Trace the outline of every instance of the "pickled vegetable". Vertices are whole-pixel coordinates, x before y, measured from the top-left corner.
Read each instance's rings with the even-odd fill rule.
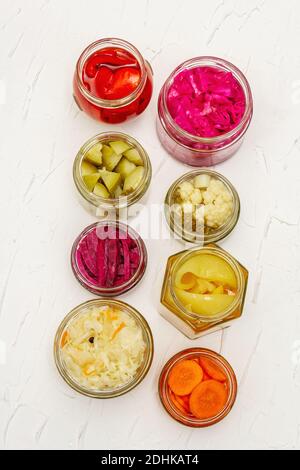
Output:
[[[192,358],[183,360],[176,362],[170,370],[168,377],[168,391],[170,399],[177,412],[185,416],[202,420],[213,418],[219,414],[225,408],[228,398],[227,375],[215,360],[207,358],[205,355],[197,354]]]
[[[60,343],[62,358],[70,376],[76,382],[83,386],[93,390],[104,390],[121,386],[131,381],[137,373],[144,359],[146,346],[141,327],[137,323],[126,311],[108,305],[103,307],[91,307],[73,318],[63,333]]]
[[[183,129],[193,135],[203,137],[214,137],[228,133],[233,129],[238,126],[244,115],[246,107],[245,95],[242,87],[238,81],[231,72],[224,71],[215,67],[203,66],[185,69],[176,75],[169,89],[168,93],[167,102],[168,108],[175,122]]]
[[[226,260],[217,255],[201,253],[203,254],[196,254],[185,262],[179,268],[175,276],[175,284],[174,291],[178,300],[184,305],[186,309],[194,313],[208,317],[216,315],[227,310],[234,301],[237,290],[237,279],[233,269]]]
[[[117,229],[110,230],[110,226],[103,226],[94,229],[87,234],[79,243],[76,250],[76,260],[77,266],[81,274],[92,286],[106,288],[110,288],[120,286],[129,281],[136,272],[139,267],[141,260],[141,253],[138,244],[129,234]]]
[[[85,154],[81,164],[81,172],[82,178],[89,192],[93,192],[97,196],[104,198],[117,198],[127,195],[136,190],[142,180],[144,169],[143,159],[138,150],[124,141],[119,140],[117,141],[108,141],[104,143],[97,143]]]
[[[188,273],[192,273],[198,278],[205,279],[221,285],[235,289],[237,288],[237,280],[234,271],[227,261],[219,256],[211,254],[197,254],[186,261],[177,271],[175,283],[177,288],[185,288],[181,281],[184,274]]]
[[[95,165],[101,165],[102,161],[102,144],[99,142],[90,149],[85,155],[85,159],[91,163]]]

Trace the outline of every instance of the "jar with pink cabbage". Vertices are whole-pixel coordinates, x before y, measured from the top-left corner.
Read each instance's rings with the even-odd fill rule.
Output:
[[[71,264],[73,272],[76,278],[83,287],[89,291],[99,296],[110,297],[123,294],[133,288],[143,278],[147,264],[147,253],[145,243],[134,229],[122,222],[105,220],[88,226],[76,239],[73,245],[71,253]]]
[[[250,86],[244,74],[231,63],[219,58],[206,56],[191,59],[178,66],[171,74],[162,87],[158,101],[158,110],[157,129],[159,138],[163,146],[172,156],[186,164],[199,167],[216,165],[228,159],[239,149],[252,118],[253,110],[253,101]]]

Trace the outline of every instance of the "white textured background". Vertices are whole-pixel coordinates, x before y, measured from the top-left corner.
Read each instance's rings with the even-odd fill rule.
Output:
[[[300,448],[300,275],[299,217],[300,197],[300,3],[296,0],[282,1],[122,0],[75,0],[0,0],[0,150],[1,162],[0,359],[0,448],[135,449]],[[250,284],[243,318],[224,333],[217,333],[194,342],[187,339],[158,315],[154,299],[159,294],[154,282],[169,253],[182,249],[179,243],[148,241],[149,262],[146,276],[137,289],[123,298],[145,314],[153,330],[156,350],[152,369],[143,383],[128,395],[109,401],[90,400],[75,393],[62,381],[55,368],[52,356],[52,343],[57,325],[71,308],[92,297],[74,280],[69,263],[71,244],[80,231],[94,220],[78,203],[72,181],[72,160],[83,142],[105,128],[78,111],[72,99],[71,80],[76,59],[84,47],[94,40],[106,36],[122,37],[134,43],[150,61],[155,71],[155,89],[151,105],[138,120],[115,127],[136,136],[149,152],[155,170],[148,201],[161,202],[169,185],[187,169],[167,155],[161,147],[155,133],[156,102],[159,89],[172,69],[184,60],[197,55],[217,55],[233,62],[245,72],[252,86],[255,103],[255,115],[243,146],[236,156],[217,168],[238,188],[242,204],[241,219],[233,234],[221,245],[233,253],[250,270]],[[191,345],[205,346],[221,352],[232,363],[239,381],[239,395],[233,411],[222,423],[209,429],[193,430],[176,423],[162,410],[157,393],[157,380],[162,366],[171,355]]]

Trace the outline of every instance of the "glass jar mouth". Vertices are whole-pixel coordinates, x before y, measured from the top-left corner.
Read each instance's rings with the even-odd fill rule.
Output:
[[[56,366],[60,374],[67,384],[76,391],[83,395],[93,398],[106,399],[120,396],[130,391],[142,382],[151,367],[154,351],[154,346],[152,333],[149,325],[145,318],[135,308],[124,302],[113,299],[97,299],[85,302],[74,308],[62,321],[57,330],[54,341],[54,358]],[[82,313],[86,309],[93,307],[102,307],[107,305],[123,309],[127,313],[136,321],[142,330],[146,346],[144,361],[135,377],[129,382],[114,388],[100,390],[90,389],[83,386],[73,379],[68,370],[61,356],[61,350],[60,346],[63,333],[74,318]]]
[[[229,180],[219,173],[213,170],[203,168],[201,169],[193,170],[183,175],[172,184],[167,193],[165,200],[165,217],[170,228],[174,233],[185,241],[198,244],[203,243],[205,244],[218,242],[230,234],[235,227],[238,221],[240,213],[240,199],[236,190]],[[174,218],[174,213],[171,209],[174,203],[174,199],[175,193],[179,185],[185,181],[188,181],[199,175],[203,175],[204,173],[222,182],[230,193],[233,201],[233,210],[231,216],[222,225],[217,228],[212,230],[207,234],[203,229],[203,233],[198,233],[195,231],[186,230],[183,226],[178,224]]]
[[[171,273],[169,282],[171,295],[174,302],[178,309],[183,312],[185,316],[194,322],[211,323],[216,323],[230,316],[230,315],[239,305],[242,298],[245,285],[245,280],[238,263],[233,257],[221,249],[217,246],[208,246],[201,248],[198,247],[188,250],[182,252],[182,256],[178,257],[171,269]],[[178,268],[185,262],[197,254],[211,254],[219,257],[225,260],[233,270],[235,274],[237,282],[237,292],[233,301],[228,308],[214,315],[210,315],[210,316],[198,314],[190,311],[178,299],[173,287],[175,284],[175,279]]]
[[[170,75],[165,82],[160,93],[160,99],[162,100],[164,109],[165,117],[168,125],[174,129],[177,134],[196,143],[203,144],[212,145],[224,142],[236,136],[240,137],[240,132],[245,133],[250,123],[253,111],[252,108],[252,95],[250,86],[244,74],[233,64],[223,59],[212,56],[200,56],[188,60],[179,65]],[[245,112],[239,124],[230,131],[221,135],[212,137],[203,137],[192,134],[180,127],[173,118],[170,113],[167,102],[167,97],[169,89],[175,77],[184,69],[192,69],[198,66],[206,66],[215,67],[232,73],[242,87],[245,97],[246,105]],[[160,120],[166,132],[168,132],[164,123],[160,116]],[[186,145],[180,143],[180,145],[187,147]],[[228,145],[232,145],[231,141]]]
[[[76,66],[76,77],[78,86],[81,93],[87,100],[97,106],[108,109],[118,108],[129,105],[131,103],[137,98],[144,88],[147,80],[147,72],[144,59],[136,47],[130,43],[122,39],[116,38],[104,38],[94,42],[85,48],[78,60]],[[141,79],[137,87],[131,94],[119,99],[109,100],[100,98],[90,93],[84,85],[82,77],[83,68],[88,58],[94,53],[108,47],[118,47],[123,49],[132,54],[138,62],[141,72]]]
[[[123,294],[134,288],[141,280],[144,275],[146,269],[148,256],[146,246],[139,234],[131,227],[126,224],[119,221],[109,220],[104,220],[90,225],[83,230],[76,239],[73,244],[71,252],[71,266],[75,277],[82,286],[93,294],[105,297],[111,297]],[[87,234],[96,229],[102,227],[106,227],[106,226],[120,230],[120,232],[127,234],[136,242],[139,252],[140,259],[139,264],[135,272],[128,281],[113,287],[99,287],[88,281],[81,272],[78,266],[76,254],[77,254],[77,249],[81,241],[85,238]]]
[[[234,405],[237,394],[237,380],[234,370],[225,358],[219,354],[209,349],[203,348],[191,348],[182,351],[170,358],[163,368],[159,378],[158,387],[160,399],[162,404],[170,416],[182,424],[192,427],[207,427],[216,424],[225,418],[229,413]],[[218,414],[211,418],[205,419],[200,419],[185,415],[176,407],[169,397],[168,388],[168,377],[171,370],[178,361],[191,359],[198,355],[214,361],[225,374],[227,379],[228,389],[228,396],[227,401],[222,410]]]
[[[119,132],[105,132],[96,135],[84,143],[77,154],[74,161],[73,168],[73,176],[74,182],[79,192],[83,198],[97,208],[102,208],[108,210],[113,207],[117,209],[122,209],[127,207],[138,201],[146,192],[149,186],[152,174],[152,168],[149,156],[139,142],[129,135]],[[142,178],[137,188],[126,196],[121,196],[118,198],[104,198],[88,191],[81,175],[81,164],[87,152],[98,142],[103,143],[109,140],[123,140],[137,149],[143,161],[145,170]]]

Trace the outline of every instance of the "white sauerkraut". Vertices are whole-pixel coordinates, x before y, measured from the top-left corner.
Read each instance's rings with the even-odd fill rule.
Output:
[[[99,390],[115,388],[130,382],[135,376],[143,361],[146,347],[141,328],[134,319],[127,312],[108,306],[99,308],[93,307],[81,313],[72,320],[68,325],[62,336],[61,343],[61,352],[63,360],[71,378],[82,386],[94,390]]]

